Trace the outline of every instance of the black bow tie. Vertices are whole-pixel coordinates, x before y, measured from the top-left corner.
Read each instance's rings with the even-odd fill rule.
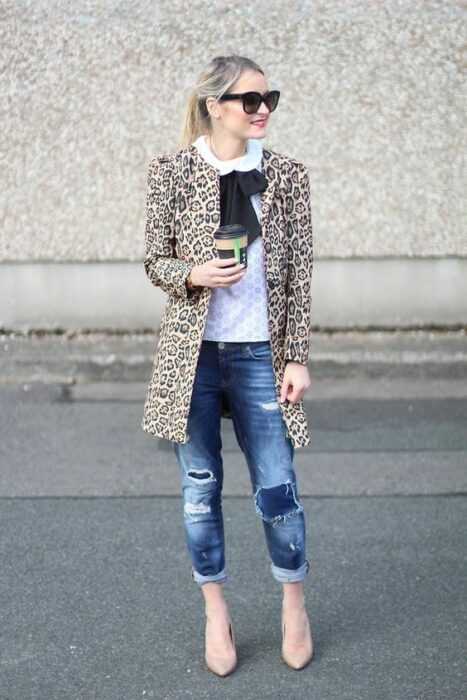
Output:
[[[220,176],[221,225],[237,223],[243,224],[248,231],[248,244],[252,243],[261,233],[260,223],[250,199],[250,195],[266,190],[268,182],[265,176],[255,168],[249,171],[238,171],[234,170],[229,173]]]

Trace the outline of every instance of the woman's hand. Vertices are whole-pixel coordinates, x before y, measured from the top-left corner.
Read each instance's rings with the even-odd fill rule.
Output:
[[[201,265],[195,265],[192,269],[190,275],[193,286],[210,287],[228,287],[236,283],[242,279],[246,271],[243,264],[237,264],[237,259],[233,257],[225,259],[214,258],[207,262]],[[234,267],[227,267],[234,264]]]
[[[295,361],[289,361],[286,365],[281,389],[280,402],[283,403],[286,399],[292,403],[296,403],[300,401],[302,397],[309,387],[311,382],[307,366]]]

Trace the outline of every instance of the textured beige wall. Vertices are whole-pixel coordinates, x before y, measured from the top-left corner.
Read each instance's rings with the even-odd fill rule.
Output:
[[[144,253],[144,215],[147,164],[154,155],[174,149],[185,94],[200,66],[214,55],[234,51],[255,58],[267,71],[270,86],[282,89],[281,104],[271,120],[265,145],[303,160],[311,170],[315,257],[467,256],[462,191],[466,185],[462,159],[466,144],[461,47],[465,40],[465,12],[460,1],[412,0],[316,2],[195,0],[189,4],[181,0],[11,1],[2,3],[0,21],[2,120],[0,135],[0,261],[65,260],[141,260]]]

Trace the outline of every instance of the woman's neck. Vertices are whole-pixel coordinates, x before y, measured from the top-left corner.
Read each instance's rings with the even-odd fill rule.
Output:
[[[216,158],[223,161],[230,160],[241,157],[247,153],[247,141],[230,140],[227,138],[223,138],[221,142],[217,142],[215,138],[211,134],[207,134],[207,142],[211,151]]]

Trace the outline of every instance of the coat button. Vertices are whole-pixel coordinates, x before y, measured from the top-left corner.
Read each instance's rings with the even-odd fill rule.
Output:
[[[271,279],[269,279],[268,282],[268,286],[271,290],[272,289],[278,286],[278,284],[277,280]]]
[[[224,349],[225,348],[225,344],[223,342],[219,342],[218,344],[218,348],[220,349]]]

